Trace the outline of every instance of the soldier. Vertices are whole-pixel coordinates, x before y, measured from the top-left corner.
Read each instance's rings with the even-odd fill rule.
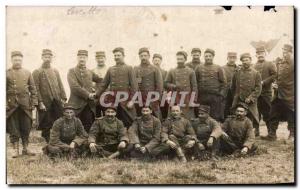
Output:
[[[142,63],[138,66],[134,67],[134,69],[136,76],[139,89],[142,95],[143,104],[145,104],[148,94],[148,92],[156,92],[161,95],[162,95],[163,89],[163,81],[161,73],[158,67],[151,65],[149,61],[150,55],[148,48],[140,48],[139,51],[139,55],[141,62]],[[162,117],[160,109],[159,101],[155,101],[150,104],[154,114],[157,118],[162,119]],[[138,111],[139,115],[140,115],[141,108],[139,107],[137,111]]]
[[[179,51],[176,55],[177,57],[177,68],[172,69],[169,71],[165,80],[165,86],[167,90],[172,91],[172,93],[176,93],[176,97],[175,104],[180,104],[181,94],[186,93],[188,94],[184,97],[184,102],[182,102],[186,105],[181,105],[182,107],[182,112],[185,118],[189,119],[194,117],[195,113],[194,112],[194,107],[190,107],[189,104],[190,104],[191,94],[193,93],[197,96],[197,88],[195,72],[191,69],[185,66],[185,63],[187,59],[187,53],[183,51]]]
[[[92,71],[96,74],[101,78],[103,79],[106,73],[108,68],[107,67],[105,63],[106,59],[105,52],[103,51],[98,51],[95,56],[97,64],[96,69],[95,67]],[[101,106],[99,102],[97,102],[96,105],[96,117],[100,117],[104,115],[104,111],[105,111],[104,107]],[[98,85],[95,84],[96,91],[99,90],[100,86],[99,87],[100,83],[98,83]]]
[[[256,56],[258,60],[254,67],[260,74],[262,79],[261,84],[262,84],[262,88],[261,95],[258,97],[257,102],[258,112],[259,116],[259,120],[261,120],[261,116],[263,116],[263,120],[265,121],[267,128],[268,132],[270,131],[269,118],[269,113],[271,108],[272,94],[272,83],[273,83],[276,76],[276,65],[271,62],[266,61],[265,59],[266,53],[264,47],[260,47],[256,49]],[[259,127],[256,122],[254,123],[253,124],[255,129],[258,129]]]
[[[205,63],[198,66],[195,71],[198,87],[198,103],[203,104],[210,106],[211,110],[210,116],[218,121],[223,121],[224,117],[224,110],[223,101],[225,96],[226,86],[226,78],[222,67],[213,63],[213,59],[215,55],[215,51],[211,49],[206,49],[204,53]]]
[[[157,147],[152,150],[152,154],[156,156],[160,154],[165,153],[175,152],[177,156],[180,160],[182,162],[187,162],[184,151],[188,151],[194,146],[197,141],[197,139],[194,130],[191,125],[191,124],[188,120],[181,116],[181,111],[180,107],[177,105],[171,107],[171,116],[167,119],[166,119],[162,125],[161,139],[162,143]]]
[[[13,158],[19,157],[19,140],[21,137],[23,147],[22,154],[27,155],[33,156],[35,154],[28,150],[29,137],[30,131],[32,124],[32,112],[38,104],[36,88],[34,82],[33,78],[30,72],[22,67],[23,56],[20,51],[12,51],[11,54],[12,67],[7,70],[6,81],[6,112],[7,126],[7,130],[10,135],[10,141],[13,145],[14,152],[13,153]]]
[[[88,135],[84,129],[83,125],[79,118],[75,117],[74,107],[66,104],[64,107],[64,111],[63,116],[56,120],[54,123],[51,131],[49,144],[43,149],[44,153],[46,154],[51,158],[68,156],[72,159],[75,158],[82,153],[83,153],[86,148]]]
[[[227,64],[222,67],[224,71],[226,77],[227,83],[224,102],[225,107],[224,114],[224,118],[225,118],[229,115],[231,115],[230,111],[231,105],[232,107],[233,95],[230,89],[233,75],[238,69],[238,67],[236,63],[237,57],[237,53],[235,52],[228,52],[227,59]]]
[[[42,129],[41,136],[45,139],[48,144],[50,135],[50,130],[55,120],[62,116],[63,112],[63,107],[67,99],[66,96],[59,72],[59,71],[51,66],[52,60],[52,55],[53,57],[52,51],[48,49],[44,49],[42,52],[42,58],[43,62],[42,66],[38,69],[34,70],[33,74],[33,78],[36,86],[38,97],[39,106],[38,107],[38,129]]]
[[[290,132],[289,138],[293,140],[295,133],[295,112],[294,103],[295,99],[294,94],[294,65],[293,52],[293,48],[290,44],[285,44],[283,48],[283,60],[277,64],[277,75],[276,79],[277,83],[277,92],[274,99],[272,103],[270,114],[270,122],[269,120],[270,129],[269,133],[266,139],[269,140],[276,140],[276,131],[278,127],[280,119],[288,122],[288,129]]]
[[[142,115],[141,117],[137,117],[130,128],[129,127],[128,133],[130,141],[130,146],[129,150],[131,151],[131,157],[141,157],[150,156],[152,153],[152,149],[156,147],[160,144],[161,127],[161,123],[159,119],[151,115],[152,111],[150,107],[144,106],[142,109]]]
[[[95,88],[94,87],[93,82],[99,83],[103,80],[90,70],[86,68],[86,64],[88,57],[88,52],[85,50],[79,50],[77,55],[78,59],[78,63],[76,67],[69,70],[68,75],[68,81],[70,88],[71,92],[70,97],[68,103],[74,106],[76,112],[76,116],[80,119],[86,131],[88,132],[95,118],[95,114],[96,110],[95,106],[96,98]]]
[[[198,141],[194,147],[194,151],[192,152],[196,153],[196,157],[201,157],[204,150],[208,150],[210,154],[210,155],[213,159],[216,155],[218,151],[219,147],[219,138],[222,134],[222,130],[220,124],[215,120],[209,116],[210,111],[210,107],[206,105],[200,105],[198,111],[198,118],[192,119],[191,122],[193,128],[196,134]]]
[[[116,65],[109,68],[103,80],[101,87],[97,93],[97,97],[100,97],[105,90],[110,86],[110,90],[116,93],[119,91],[125,92],[129,94],[129,99],[120,103],[118,107],[117,117],[124,122],[125,127],[129,127],[132,123],[136,115],[136,111],[133,103],[131,100],[132,97],[137,90],[138,89],[135,75],[132,66],[125,64],[124,59],[125,55],[124,53],[124,49],[120,47],[113,49],[114,56],[115,62],[116,60]],[[115,99],[115,94],[107,100],[114,103]]]
[[[193,48],[191,52],[192,60],[191,62],[186,63],[186,66],[194,70],[195,72],[196,67],[200,65],[201,63],[200,59],[201,55],[201,50],[198,48]]]
[[[96,119],[91,128],[89,134],[88,142],[91,153],[95,154],[99,156],[111,158],[115,158],[121,156],[127,152],[126,148],[129,142],[128,136],[127,134],[127,130],[124,126],[122,121],[116,118],[116,107],[107,107],[105,112],[105,116],[100,118]]]
[[[250,119],[246,117],[248,109],[247,105],[243,103],[241,103],[237,105],[234,117],[230,117],[226,119],[222,127],[223,131],[224,131],[221,137],[220,146],[220,150],[222,154],[226,154],[239,153],[243,155],[248,154],[253,152],[258,148],[255,144],[255,137],[253,128],[252,123]]]
[[[252,123],[256,123],[255,126],[258,127],[259,125],[259,121],[257,105],[257,98],[260,96],[262,87],[261,84],[261,77],[258,71],[257,71],[251,67],[251,56],[249,53],[245,53],[240,56],[240,60],[242,61],[242,66],[240,70],[233,75],[231,90],[233,92],[234,96],[232,107],[232,109],[235,109],[237,105],[241,102],[246,103],[249,108],[248,115],[247,115],[252,122]],[[255,128],[255,135],[258,136],[259,134],[259,128]]]

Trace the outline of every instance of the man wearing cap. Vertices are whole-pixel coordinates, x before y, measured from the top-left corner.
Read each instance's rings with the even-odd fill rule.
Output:
[[[241,103],[236,106],[235,117],[230,117],[226,119],[222,126],[223,131],[224,131],[220,139],[220,150],[222,154],[227,154],[238,153],[243,155],[248,154],[253,152],[258,148],[255,144],[255,136],[254,131],[251,120],[250,119],[246,117],[248,109],[248,108],[247,104]]]
[[[213,63],[213,59],[215,55],[215,51],[211,49],[206,49],[204,53],[205,63],[198,66],[195,71],[196,75],[197,82],[198,88],[198,103],[210,106],[211,110],[211,117],[219,121],[223,121],[224,117],[224,110],[223,101],[226,94],[226,87],[227,83],[225,74],[221,66],[217,65]]]
[[[240,70],[234,73],[232,81],[231,89],[234,95],[232,107],[232,109],[235,109],[237,105],[241,102],[246,103],[249,108],[248,115],[247,115],[253,123],[256,123],[255,126],[259,126],[259,118],[257,106],[257,100],[261,93],[262,86],[261,81],[261,77],[260,73],[253,68],[251,67],[251,63],[252,59],[250,54],[248,53],[243,53],[240,57],[241,63],[242,61],[242,66]],[[257,135],[259,128],[255,129]]]
[[[7,131],[10,135],[10,141],[13,145],[14,152],[13,153],[13,157],[15,158],[19,156],[19,140],[21,137],[23,147],[22,154],[25,155],[35,155],[28,150],[29,136],[32,124],[32,112],[38,104],[37,94],[36,89],[33,78],[30,72],[22,67],[23,56],[20,51],[12,51],[11,54],[12,67],[7,70],[6,79],[6,111],[7,127]]]
[[[77,54],[78,62],[77,66],[69,70],[68,75],[68,81],[70,88],[71,92],[70,97],[68,103],[74,106],[76,112],[76,116],[80,119],[86,131],[88,132],[95,118],[96,110],[95,106],[96,104],[96,95],[94,86],[93,82],[99,83],[103,80],[101,78],[90,70],[86,68],[86,64],[88,57],[88,52],[85,50],[79,50]]]
[[[142,116],[136,118],[131,126],[128,130],[128,134],[130,141],[131,158],[132,157],[141,157],[150,156],[152,153],[153,148],[157,147],[160,143],[161,127],[161,123],[159,119],[154,116],[152,116],[152,111],[150,107],[144,106],[142,109]]]
[[[51,66],[52,62],[52,55],[53,57],[52,51],[48,49],[44,49],[42,52],[42,59],[43,63],[39,69],[34,70],[33,74],[33,78],[36,86],[38,97],[38,104],[39,102],[38,111],[38,123],[39,121],[38,129],[42,130],[41,135],[45,139],[48,144],[50,136],[50,130],[55,120],[62,116],[63,112],[63,106],[67,100],[64,88],[60,76],[59,71]]]
[[[155,66],[151,64],[149,60],[150,58],[150,53],[148,49],[149,48],[140,48],[139,51],[139,55],[141,62],[139,66],[134,67],[134,69],[139,89],[142,95],[143,104],[147,103],[146,102],[147,97],[149,94],[149,92],[155,92],[159,94],[161,97],[163,90],[163,81],[161,73],[158,67]],[[153,112],[153,113],[157,118],[162,119],[162,117],[160,109],[159,101],[157,100],[158,101],[151,102],[150,107],[152,108]],[[138,115],[140,115],[141,109],[139,106],[137,110],[138,111]]]
[[[72,159],[78,156],[83,153],[87,146],[87,141],[88,135],[85,130],[79,118],[75,117],[75,112],[74,107],[65,103],[63,116],[55,121],[51,130],[49,144],[43,148],[44,153],[47,154],[51,158],[68,156]]]
[[[106,59],[105,52],[103,51],[98,51],[95,56],[97,64],[96,69],[95,67],[92,71],[96,74],[101,78],[103,79],[106,73],[108,68],[107,67],[105,63]],[[96,117],[100,117],[104,115],[104,112],[105,110],[103,106],[101,106],[99,102],[96,102]],[[95,83],[96,92],[100,87],[100,83],[96,84]]]
[[[124,126],[122,121],[116,118],[116,107],[107,107],[105,113],[105,117],[97,118],[93,124],[89,132],[89,136],[88,140],[90,151],[94,155],[111,158],[116,158],[123,155],[128,151],[127,149],[129,141],[127,133],[127,129]]]
[[[201,52],[200,48],[193,48],[191,52],[192,60],[191,62],[186,63],[186,66],[194,70],[197,69],[195,68],[201,64],[200,58],[201,56]]]
[[[120,91],[128,93],[128,100],[119,103],[118,108],[117,117],[124,122],[125,127],[129,127],[132,123],[136,115],[136,110],[132,101],[131,100],[134,94],[138,89],[136,78],[134,71],[132,66],[127,65],[124,61],[125,54],[123,47],[118,47],[113,50],[114,57],[116,65],[109,67],[107,72],[99,89],[96,96],[101,98],[102,93],[109,87],[109,90],[115,93],[108,99],[106,103],[111,103],[115,104],[116,93]]]
[[[285,44],[283,48],[283,59],[277,65],[277,74],[276,78],[277,86],[277,92],[274,99],[272,103],[270,114],[270,119],[269,123],[270,125],[270,129],[269,134],[266,139],[269,140],[276,140],[276,131],[278,127],[280,121],[288,121],[288,129],[290,132],[289,138],[293,140],[295,133],[295,105],[294,86],[295,88],[294,79],[294,67],[293,48],[290,44]]]
[[[226,94],[224,101],[224,107],[225,105],[224,114],[224,118],[225,118],[229,115],[231,115],[230,111],[231,105],[232,107],[233,95],[230,89],[231,84],[233,75],[238,69],[238,67],[236,63],[237,59],[237,53],[235,52],[228,52],[227,59],[227,64],[222,67],[224,71],[226,78],[227,83],[226,90],[225,94]]]
[[[193,93],[196,97],[197,95],[197,88],[195,72],[190,68],[185,66],[185,63],[187,59],[187,53],[184,51],[180,51],[176,53],[177,61],[177,67],[169,71],[165,80],[165,86],[168,91],[172,91],[172,93],[176,93],[175,105],[176,104],[184,103],[186,105],[180,105],[182,108],[182,112],[185,118],[189,119],[194,117],[194,107],[190,107],[190,101],[192,94]],[[183,93],[184,94],[185,94],[184,100],[183,102],[181,101]]]
[[[194,152],[195,156],[200,157],[201,157],[205,150],[208,150],[212,158],[216,156],[219,146],[219,138],[222,134],[222,130],[220,124],[215,120],[209,116],[210,111],[210,107],[206,105],[200,105],[198,109],[198,117],[191,120],[191,123],[194,130],[196,134],[198,140],[199,141],[195,144],[193,153]]]
[[[265,60],[266,53],[264,47],[258,47],[256,50],[257,63],[254,65],[254,69],[256,69],[260,74],[262,79],[261,84],[262,84],[262,88],[261,95],[258,97],[257,102],[258,112],[259,116],[259,120],[261,120],[261,115],[262,117],[265,122],[269,133],[270,129],[269,120],[269,115],[271,107],[272,95],[272,84],[274,81],[276,77],[277,70],[276,69],[276,65],[271,62]],[[255,130],[255,135],[259,137],[259,127],[256,122],[252,124]]]

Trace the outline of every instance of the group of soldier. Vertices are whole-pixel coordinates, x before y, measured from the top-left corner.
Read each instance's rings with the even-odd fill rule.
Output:
[[[255,137],[259,137],[259,125],[261,118],[265,121],[268,131],[268,135],[260,138],[272,141],[276,140],[276,131],[280,121],[287,121],[290,138],[294,139],[294,72],[293,49],[291,45],[286,44],[283,48],[282,57],[270,62],[265,59],[266,52],[264,47],[258,47],[256,51],[257,63],[252,64],[252,57],[248,52],[240,55],[241,66],[237,64],[237,52],[228,52],[227,63],[224,67],[214,63],[215,50],[209,49],[204,50],[204,63],[200,62],[201,51],[198,47],[191,50],[192,61],[186,63],[188,55],[184,50],[176,53],[177,67],[167,72],[160,67],[163,57],[159,54],[154,54],[150,64],[150,53],[148,48],[141,48],[138,53],[141,61],[140,65],[133,67],[124,62],[125,52],[123,48],[119,47],[113,50],[115,65],[108,68],[106,64],[106,57],[103,51],[96,52],[97,67],[91,71],[86,66],[89,51],[79,50],[77,54],[78,61],[77,65],[69,70],[67,77],[70,90],[70,95],[68,102],[58,69],[52,67],[53,52],[47,48],[42,51],[42,66],[31,73],[22,67],[23,54],[19,51],[11,52],[12,67],[8,69],[6,79],[7,101],[6,111],[7,119],[7,131],[10,135],[10,140],[13,146],[13,158],[20,156],[19,149],[19,139],[22,139],[22,155],[35,155],[28,148],[30,130],[32,126],[32,112],[36,109],[38,127],[47,144],[42,151],[51,158],[66,156],[72,158],[80,156],[97,156],[109,158],[159,158],[165,155],[178,157],[180,161],[185,162],[189,159],[200,158],[206,153],[210,159],[222,155],[237,153],[244,155],[256,151]],[[149,105],[138,106],[130,99],[136,91],[141,92],[144,102],[148,92],[152,91],[160,93],[188,92],[188,96],[184,96],[184,102],[188,102],[191,94],[196,93],[196,101],[201,105],[196,107],[184,106],[179,106],[180,95],[176,96],[175,104],[160,106],[160,100],[153,102]],[[98,102],[101,95],[108,90],[115,92],[124,91],[130,94],[129,99],[120,103],[116,106],[105,107]],[[109,100],[114,102],[116,94],[112,94]]]

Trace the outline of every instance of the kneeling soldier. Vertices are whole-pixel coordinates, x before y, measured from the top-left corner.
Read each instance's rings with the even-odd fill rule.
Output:
[[[77,157],[77,155],[84,151],[88,136],[80,120],[76,116],[75,118],[75,113],[74,108],[70,105],[64,105],[64,116],[56,120],[53,125],[50,134],[50,138],[49,143],[44,149],[45,154],[47,154],[50,158],[66,156],[70,157],[71,159]]]
[[[220,125],[217,121],[210,117],[209,112],[210,114],[210,107],[205,105],[201,105],[198,109],[198,118],[192,119],[191,122],[193,128],[196,134],[198,141],[194,147],[194,149],[193,153],[196,153],[196,156],[199,158],[203,156],[204,150],[208,150],[210,154],[210,155],[213,159],[215,157],[219,147],[219,138],[222,134],[222,130]]]
[[[223,125],[223,134],[221,138],[221,145],[220,150],[223,154],[240,153],[243,155],[254,152],[257,148],[255,144],[255,136],[254,132],[253,125],[250,119],[246,117],[248,109],[247,105],[242,103],[241,103],[237,106],[236,110],[235,117],[230,118],[226,119],[226,120]]]
[[[136,118],[132,125],[128,130],[129,137],[130,141],[129,149],[131,152],[131,157],[143,157],[147,155],[151,155],[152,153],[152,149],[156,147],[160,144],[161,127],[161,123],[159,119],[151,115],[152,111],[150,107],[143,107],[141,111],[142,112],[142,116]]]
[[[98,155],[102,157],[114,158],[118,157],[126,151],[126,147],[128,143],[129,139],[128,140],[127,130],[124,126],[122,121],[116,118],[116,107],[108,107],[105,112],[105,116],[101,118],[96,119],[91,128],[89,132],[89,136],[88,140],[91,153]]]

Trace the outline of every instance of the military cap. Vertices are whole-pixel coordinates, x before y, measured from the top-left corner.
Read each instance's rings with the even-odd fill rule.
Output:
[[[149,49],[145,47],[139,49],[139,54],[143,53],[144,52],[148,52],[146,53],[150,54]]]
[[[115,48],[112,52],[114,53],[117,52],[121,52],[124,56],[124,48],[120,47]]]
[[[67,103],[68,104],[65,104],[63,108],[64,110],[69,109],[75,110],[75,109],[72,105]]]
[[[95,56],[98,57],[105,57],[105,52],[103,51],[99,51],[95,53]]]
[[[247,104],[243,102],[241,102],[237,104],[236,108],[241,107],[245,109],[246,110],[250,109],[249,108]]]
[[[283,49],[289,51],[289,52],[293,52],[293,46],[288,44],[284,44],[284,45]]]
[[[213,49],[207,48],[204,53],[210,53],[214,56],[215,55],[215,51]]]
[[[105,111],[109,109],[114,109],[112,110],[117,111],[117,107],[112,104],[112,105],[109,106],[105,108]]]
[[[210,113],[210,106],[206,105],[200,105],[198,109],[200,111],[202,111],[206,113]]]
[[[24,57],[23,56],[23,54],[19,51],[12,51],[11,53],[11,57],[18,56]]]
[[[187,53],[184,51],[178,51],[176,55],[182,55],[186,58],[184,59],[187,59]]]
[[[244,53],[240,55],[240,60],[244,59],[245,58],[251,58],[251,57],[250,53]]]
[[[230,57],[237,57],[237,53],[235,52],[228,52],[227,56]]]
[[[88,51],[86,50],[78,50],[77,56],[83,55],[88,56]]]
[[[153,59],[156,58],[160,58],[162,61],[162,56],[159,54],[155,53],[154,55],[153,53]]]
[[[191,54],[195,53],[196,52],[202,53],[201,52],[200,48],[192,48]]]
[[[43,49],[42,51],[42,55],[53,55],[51,50],[49,49]]]
[[[265,49],[262,45],[261,47],[257,47],[256,49],[256,53],[263,52],[265,52]]]

